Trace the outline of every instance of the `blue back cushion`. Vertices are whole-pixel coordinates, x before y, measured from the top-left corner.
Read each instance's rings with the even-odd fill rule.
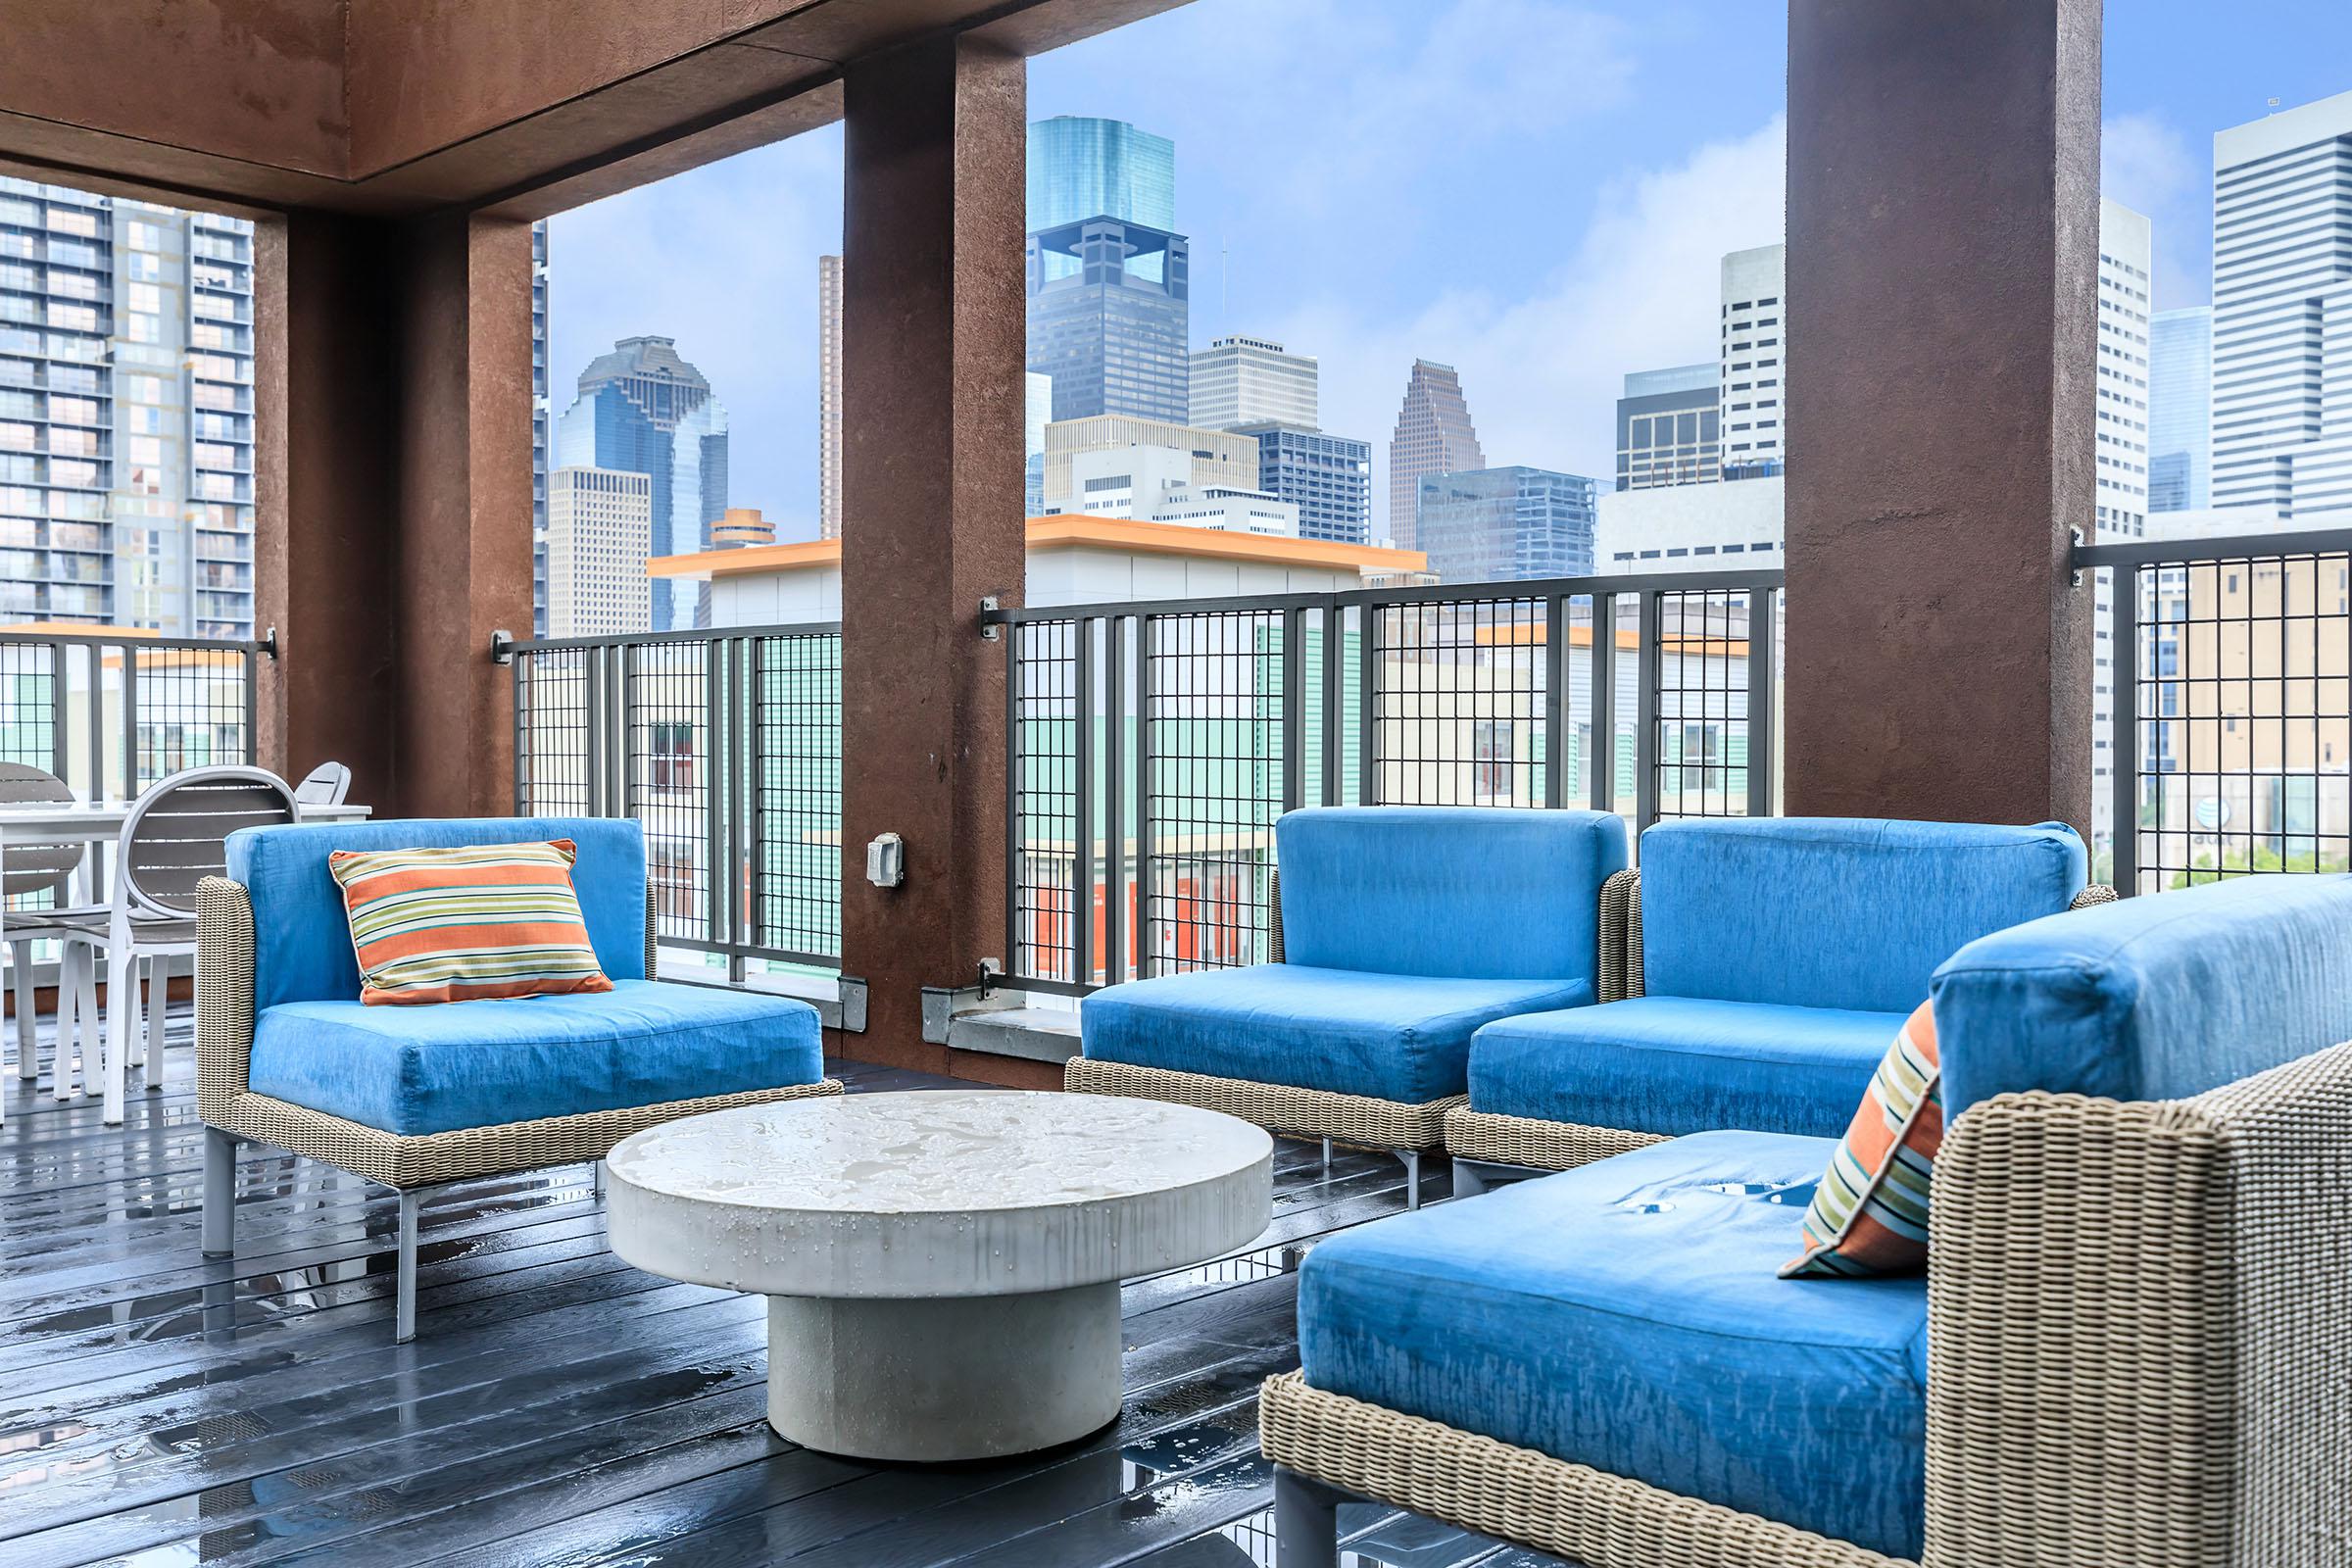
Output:
[[[1627,863],[1628,848],[1623,822],[1612,813],[1467,808],[1374,807],[1314,808],[1289,812],[1276,824],[1286,956],[1293,965],[1447,978],[1591,978],[1596,967],[1598,887]]]
[[[1642,920],[1645,991],[1652,995],[1907,1013],[1925,1000],[1936,966],[1977,937],[2064,909],[2086,881],[2086,857],[2080,837],[2062,823],[2027,827],[1847,818],[1764,818],[1662,823],[1642,838]]]
[[[646,858],[641,827],[632,820],[583,817],[505,817],[302,824],[243,829],[228,836],[226,874],[248,887],[254,908],[257,941],[256,1006],[261,1009],[288,1001],[357,1000],[361,984],[341,891],[326,866],[331,851],[428,848],[570,839],[579,847],[572,877],[596,956],[608,976],[615,980],[645,978]]]
[[[2352,1038],[2352,874],[2254,876],[2136,898],[2036,921],[1970,944],[1937,969],[1934,996],[1947,1115],[1998,1093],[2038,1089],[2132,1100],[2172,1099],[2198,1094]]]

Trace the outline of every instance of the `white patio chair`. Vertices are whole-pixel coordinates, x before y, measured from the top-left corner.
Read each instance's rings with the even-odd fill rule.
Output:
[[[53,1058],[54,1089],[58,1100],[72,1099],[77,1044],[96,1047],[95,979],[79,939],[107,917],[108,908],[91,901],[87,846],[73,842],[48,845],[19,845],[0,858],[0,896],[12,902],[50,895],[51,904],[10,908],[4,924],[13,975],[20,1079],[32,1083],[38,1076],[33,948],[40,941],[63,940]],[[0,763],[0,805],[67,804],[75,797],[58,776],[30,764]],[[84,1084],[89,1087],[98,1052],[82,1050]]]
[[[219,765],[183,771],[153,784],[133,806],[119,835],[112,908],[104,934],[91,933],[85,940],[103,941],[108,954],[110,1006],[104,1065],[107,1123],[122,1120],[125,1073],[138,1013],[136,968],[141,957],[150,961],[145,1058],[147,1087],[162,1087],[168,959],[196,951],[196,885],[206,877],[225,874],[225,837],[239,828],[296,821],[298,806],[286,782],[267,769]]]
[[[329,807],[342,805],[346,800],[352,781],[351,771],[346,764],[329,760],[311,770],[295,789],[295,799],[299,805],[307,807]]]

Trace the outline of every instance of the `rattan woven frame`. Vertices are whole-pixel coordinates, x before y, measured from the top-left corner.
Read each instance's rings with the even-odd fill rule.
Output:
[[[835,1080],[417,1136],[401,1136],[249,1091],[247,1084],[255,1018],[255,938],[251,902],[243,884],[216,876],[198,886],[197,1033],[199,1112],[203,1122],[239,1137],[303,1155],[400,1190],[601,1158],[619,1141],[637,1131],[681,1117],[742,1105],[840,1094],[844,1087]],[[648,957],[651,974],[653,916],[649,888]]]
[[[1457,1096],[1420,1104],[1080,1057],[1070,1057],[1065,1066],[1064,1087],[1067,1092],[1169,1102],[1224,1112],[1288,1137],[1327,1137],[1338,1143],[1369,1148],[1420,1151],[1440,1148],[1446,1111],[1465,1102]]]
[[[1359,1495],[1598,1568],[1900,1568],[1904,1561],[1438,1423],[1309,1387],[1298,1371],[1269,1378],[1259,1395],[1260,1448],[1266,1459]]]
[[[2343,1568],[2352,1558],[2352,1390],[2341,1360],[2352,1309],[2352,1045],[2340,1046],[2187,1101],[2137,1102],[2040,1093],[1999,1096],[1957,1118],[1936,1159],[1931,1219],[1926,1568]],[[1261,1446],[1269,1460],[1358,1494],[1605,1568],[1878,1565],[1889,1558],[1308,1387],[1293,1373],[1268,1383],[1261,1403]]]

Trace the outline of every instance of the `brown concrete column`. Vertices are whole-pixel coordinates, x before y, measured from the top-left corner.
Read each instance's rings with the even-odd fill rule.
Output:
[[[984,596],[1016,606],[1023,586],[1023,466],[1025,62],[965,37],[923,44],[852,69],[846,79],[843,532],[843,970],[868,983],[868,1032],[844,1046],[860,1058],[947,1071],[948,1052],[921,1041],[920,989],[973,984],[981,958],[1004,955],[1004,648],[980,637],[977,616]],[[887,830],[906,839],[906,884],[883,892],[865,881],[863,845]]]
[[[257,245],[257,623],[278,630],[280,658],[262,682],[261,738],[264,760],[294,777],[329,759],[353,767],[353,796],[387,815],[499,813],[511,808],[513,752],[509,674],[488,658],[492,629],[527,631],[530,617],[530,388],[528,223],[458,217],[398,223],[298,211],[259,225]]]
[[[2056,818],[2088,828],[2091,767],[2092,591],[2072,583],[2069,532],[2093,520],[2101,8],[2097,0],[1940,0],[1931,7],[1867,0],[1791,0],[1789,39],[1786,799],[1789,812],[2020,822]]]

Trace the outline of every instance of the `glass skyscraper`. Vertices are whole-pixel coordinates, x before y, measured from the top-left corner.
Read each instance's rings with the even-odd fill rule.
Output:
[[[641,336],[619,340],[613,352],[597,358],[578,379],[578,397],[563,416],[558,429],[556,461],[560,466],[636,471],[652,476],[650,554],[656,557],[709,549],[711,527],[727,510],[728,432],[726,416],[703,374],[678,355],[670,337]],[[650,585],[651,630],[662,631],[691,626],[698,620],[692,589],[661,578]]]
[[[551,385],[548,359],[548,224],[542,220],[532,225],[532,303],[531,335],[533,390],[532,403],[533,515],[533,626],[535,634],[546,635],[548,621],[547,539],[549,520],[549,471],[551,409]]]
[[[2148,506],[2151,513],[2202,510],[2211,506],[2211,475],[2213,310],[2209,305],[2155,313],[2150,318]]]
[[[1428,555],[1428,568],[1445,584],[1525,580],[1589,574],[1592,570],[1596,487],[1592,478],[1524,466],[1427,474],[1420,478],[1416,547]]]
[[[1263,423],[1237,427],[1234,433],[1256,439],[1259,455],[1258,489],[1298,508],[1298,537],[1361,545],[1370,541],[1370,443],[1296,425]]]
[[[1027,369],[1053,377],[1053,418],[1062,420],[1107,415],[1135,416],[1182,424],[1189,415],[1189,254],[1186,236],[1106,217],[1094,217],[1036,231],[1028,237]],[[1056,275],[1055,262],[1068,261],[1074,270]]]
[[[1116,120],[1063,116],[1031,123],[1027,146],[1026,182],[1027,229],[1032,233],[1102,216],[1165,231],[1176,228],[1174,142]],[[1077,270],[1075,263],[1058,255],[1046,258],[1049,277],[1068,276]],[[1147,276],[1159,277],[1157,257],[1139,261]]]
[[[63,618],[142,627],[183,637],[249,638],[253,628],[253,229],[248,221],[12,178],[0,178],[0,619]]]

